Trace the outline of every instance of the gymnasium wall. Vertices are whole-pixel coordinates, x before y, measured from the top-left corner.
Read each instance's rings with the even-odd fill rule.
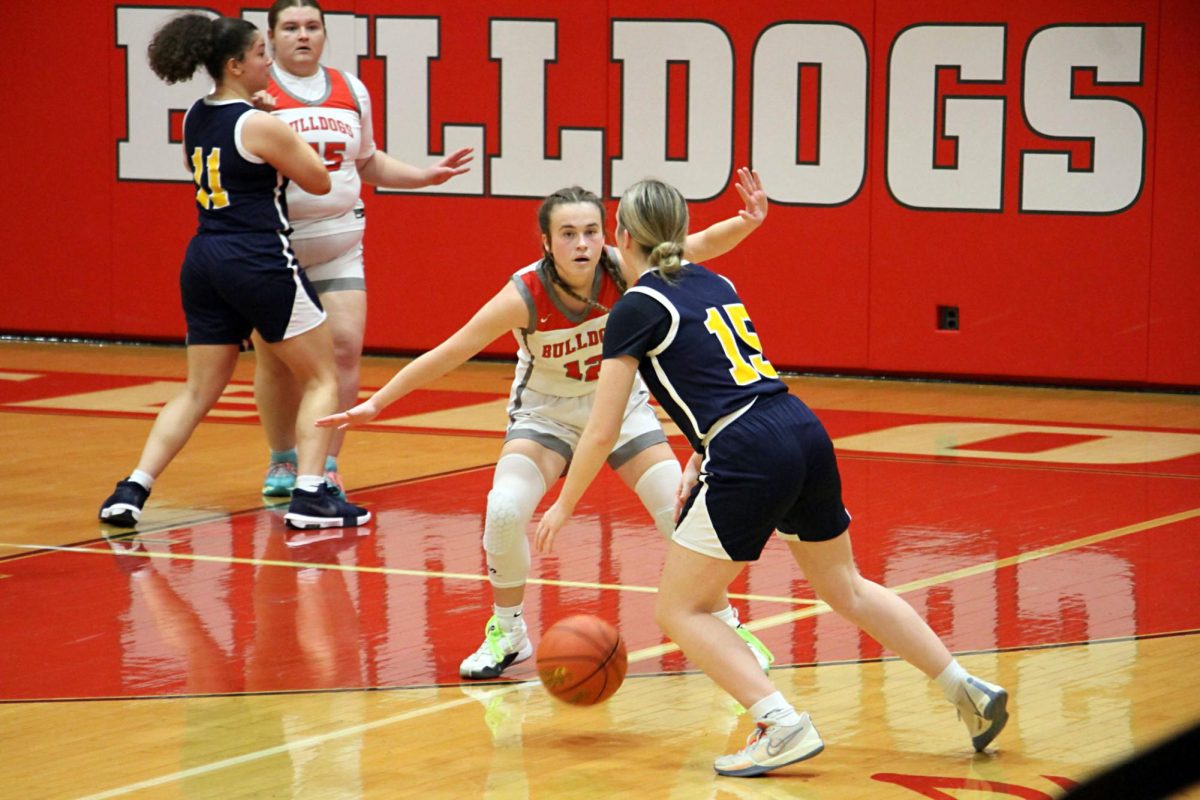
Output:
[[[413,353],[437,344],[541,250],[534,214],[541,195],[575,182],[612,197],[642,175],[674,181],[691,200],[695,228],[736,213],[733,171],[747,162],[761,171],[773,203],[767,223],[733,254],[712,264],[736,281],[775,366],[791,370],[905,374],[1119,385],[1200,386],[1200,203],[1191,153],[1200,116],[1200,5],[1192,0],[1049,0],[1009,3],[766,0],[752,4],[694,0],[685,7],[660,0],[495,0],[484,2],[329,0],[327,63],[357,71],[372,92],[377,145],[396,157],[422,164],[459,145],[477,148],[473,171],[432,192],[367,192],[368,350]],[[52,5],[14,0],[5,13],[21,44],[0,52],[8,99],[2,107],[8,191],[0,193],[4,226],[0,332],[181,341],[176,268],[195,223],[192,188],[178,142],[182,111],[207,88],[205,78],[169,88],[151,75],[143,57],[149,35],[180,6],[65,0]],[[264,7],[211,1],[207,10],[265,21]],[[939,330],[938,306],[957,309],[958,330]],[[487,352],[509,356],[515,345],[506,337]]]

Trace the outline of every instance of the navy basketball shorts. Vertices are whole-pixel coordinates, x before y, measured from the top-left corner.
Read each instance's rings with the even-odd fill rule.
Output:
[[[298,267],[285,236],[275,233],[248,233],[244,234],[197,234],[189,243],[180,275],[181,298],[187,325],[188,345],[241,344],[255,328],[265,341],[273,343],[299,335],[321,324],[326,316],[310,283]]]
[[[711,439],[701,469],[701,477],[684,507],[672,539],[682,546],[714,558],[737,561],[756,561],[774,529],[785,538],[797,538],[803,541],[826,541],[837,537],[849,527],[850,518],[843,504],[840,477],[832,443],[819,419],[795,395],[783,394],[759,399],[753,407]]]

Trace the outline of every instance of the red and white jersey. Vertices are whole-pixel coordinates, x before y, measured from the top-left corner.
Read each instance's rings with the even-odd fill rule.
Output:
[[[332,187],[327,195],[312,195],[293,183],[286,188],[289,217],[293,227],[292,239],[296,240],[365,228],[365,221],[360,198],[361,182],[356,163],[375,153],[369,95],[364,85],[354,76],[322,66],[311,77],[294,76],[272,65],[268,92],[275,98],[276,106],[272,113],[286,123],[316,150],[330,172]]]
[[[580,314],[573,313],[562,304],[539,260],[515,273],[511,279],[529,308],[529,322],[526,328],[512,331],[518,343],[518,362],[514,384],[514,393],[526,387],[536,392],[563,397],[579,397],[595,392],[602,356],[602,343],[609,312],[593,307]],[[591,296],[608,309],[621,297],[620,289],[605,269],[597,265]]]

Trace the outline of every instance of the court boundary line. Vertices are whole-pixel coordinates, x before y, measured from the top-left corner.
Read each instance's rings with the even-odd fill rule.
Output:
[[[184,553],[147,551],[118,554],[123,557],[233,564],[244,566],[261,566],[304,569],[313,569],[365,574],[393,575],[401,577],[436,578],[446,580],[489,581],[489,575],[476,573],[464,573],[384,567],[293,561]],[[657,593],[657,587],[560,580],[529,577],[526,583],[564,588],[622,591],[653,594]],[[0,542],[0,546],[21,549],[32,549],[47,553],[57,552],[80,553],[113,556],[115,551],[94,546],[29,544]],[[731,598],[795,605],[810,605],[822,602],[815,599],[766,595],[730,593]]]
[[[1046,546],[1015,555],[927,577],[888,588],[900,595],[1021,564],[1121,537],[1190,520],[1200,516],[1200,507],[1171,514]],[[341,564],[316,565],[306,562],[287,562],[194,554],[166,554],[145,552],[127,554],[150,558],[163,558],[237,564],[329,569],[339,571],[394,575],[406,577],[435,577],[477,581],[488,580],[485,574],[435,572],[384,567],[349,566]],[[758,618],[743,624],[750,630],[755,631],[790,623],[833,611],[824,601],[798,598],[777,598],[766,596],[729,594],[733,598],[808,605],[804,609]],[[530,577],[529,584],[646,593],[657,593],[657,588],[573,581],[557,581]],[[55,551],[78,552],[112,556],[112,551],[90,547],[31,545],[0,542],[0,546]],[[679,647],[673,641],[628,653],[629,660],[636,662],[678,651]]]
[[[71,697],[46,697],[23,699],[0,699],[0,705],[33,705],[44,703],[145,702],[180,700],[296,696],[310,696],[334,694],[406,692],[450,689],[463,687],[490,688],[520,687],[537,683],[537,678],[498,679],[425,684],[272,690],[142,695]],[[997,655],[1151,641],[1200,635],[1200,627],[1170,631],[1109,637],[1086,641],[1069,641],[956,651],[955,657]],[[903,662],[899,656],[884,655],[869,657],[778,664],[772,663],[771,671],[812,669],[829,666],[855,666]],[[690,669],[626,674],[625,680],[702,675],[702,669]]]

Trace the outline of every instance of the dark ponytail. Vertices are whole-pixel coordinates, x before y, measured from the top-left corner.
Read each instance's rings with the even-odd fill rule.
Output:
[[[211,18],[197,13],[187,13],[173,18],[156,31],[147,49],[149,65],[156,75],[169,84],[185,81],[191,78],[201,63],[215,82],[219,83],[223,80],[224,66],[229,58],[242,58],[254,40],[257,30],[253,24],[241,19],[226,17]]]

